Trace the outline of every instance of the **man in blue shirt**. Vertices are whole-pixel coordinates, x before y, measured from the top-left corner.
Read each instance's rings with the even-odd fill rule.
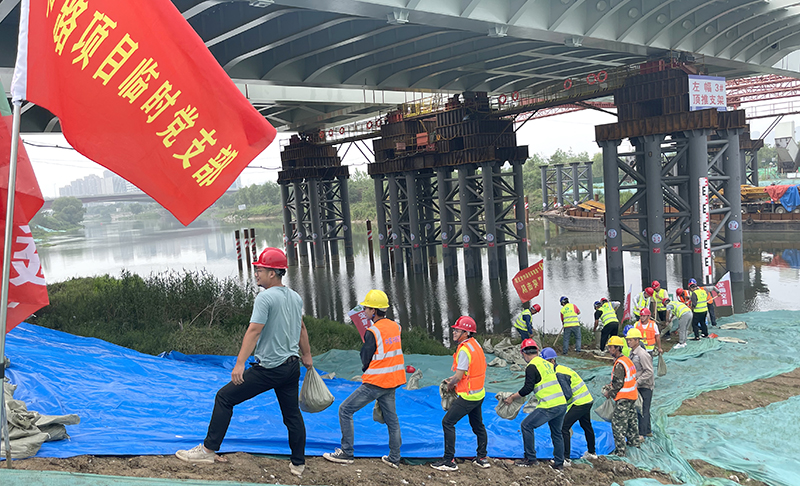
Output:
[[[181,460],[193,463],[212,463],[216,460],[223,462],[227,461],[214,452],[219,450],[231,420],[234,406],[270,390],[274,390],[288,431],[291,456],[290,473],[300,477],[304,470],[306,432],[298,401],[300,371],[299,352],[303,363],[309,369],[313,364],[307,332],[302,319],[302,299],[297,293],[283,285],[281,280],[288,266],[285,254],[277,248],[266,248],[254,264],[256,284],[266,289],[256,296],[252,317],[231,375],[231,381],[218,391],[206,438],[203,443],[189,450],[178,450],[175,455]],[[257,363],[245,370],[245,363],[252,353]]]

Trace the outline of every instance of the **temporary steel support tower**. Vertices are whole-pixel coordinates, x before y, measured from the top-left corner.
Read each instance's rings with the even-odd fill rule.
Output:
[[[543,210],[548,210],[568,204],[578,205],[577,204],[594,198],[592,167],[592,161],[581,162],[574,162],[567,164],[552,164],[540,166],[543,201]]]

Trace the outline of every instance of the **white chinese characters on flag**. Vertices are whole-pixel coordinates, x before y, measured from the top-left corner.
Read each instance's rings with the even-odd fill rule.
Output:
[[[9,285],[9,298],[6,331],[8,332],[35,312],[49,303],[44,275],[31,231],[28,225],[19,225],[15,224],[13,232],[12,255]]]
[[[632,285],[630,285],[625,297],[624,308],[623,321],[633,319],[632,306]]]
[[[714,304],[717,306],[733,306],[731,283],[730,276],[730,272],[728,272],[717,282],[716,287],[718,294],[714,299]]]
[[[690,111],[700,110],[714,108],[720,111],[727,111],[726,86],[726,82],[724,77],[701,76],[689,75],[689,105]]]

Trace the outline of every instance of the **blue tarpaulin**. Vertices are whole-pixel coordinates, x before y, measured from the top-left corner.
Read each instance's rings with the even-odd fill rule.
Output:
[[[780,199],[780,202],[788,212],[793,211],[796,207],[800,206],[800,186],[795,185],[791,185]]]
[[[172,353],[164,357],[146,355],[96,339],[75,336],[29,324],[22,324],[8,334],[6,353],[12,364],[7,374],[18,387],[14,398],[26,402],[29,410],[51,415],[79,414],[81,424],[68,427],[69,440],[44,443],[38,457],[68,457],[85,454],[100,455],[145,455],[168,454],[197,445],[205,436],[216,391],[229,380],[233,357],[189,356]],[[286,432],[274,393],[268,392],[236,407],[231,425],[222,447],[222,452],[242,451],[253,453],[289,454]],[[430,386],[417,390],[397,390],[397,405],[403,438],[402,454],[406,457],[438,458],[443,454],[442,411],[437,387]],[[307,433],[306,454],[314,457],[341,445],[337,406],[360,384],[339,378],[326,381],[337,402],[319,414],[304,414]],[[489,454],[493,457],[523,457],[519,424],[525,415],[521,413],[515,421],[502,420],[493,412],[497,401],[487,393],[483,414],[489,437]],[[356,456],[375,457],[388,453],[388,436],[385,426],[372,421],[372,405],[355,415]],[[465,418],[458,425],[457,456],[474,457],[476,443]],[[598,454],[607,454],[614,448],[609,424],[595,421]],[[539,458],[553,457],[547,425],[536,430],[536,448]],[[582,429],[576,424],[572,441],[572,457],[579,457],[586,449]]]

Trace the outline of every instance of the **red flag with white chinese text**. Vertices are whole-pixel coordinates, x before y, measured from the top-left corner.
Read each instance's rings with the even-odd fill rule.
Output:
[[[170,0],[22,0],[18,56],[12,87],[13,99],[30,101],[49,110],[58,117],[65,137],[77,151],[131,182],[156,200],[184,224],[188,224],[226,191],[245,167],[273,141],[276,131],[249,103]]]
[[[512,281],[513,285],[517,292],[522,302],[526,302],[536,297],[543,288],[543,260],[525,269],[519,271],[514,277]]]
[[[11,330],[39,309],[49,304],[46,285],[40,261],[28,223],[43,204],[43,198],[31,165],[21,140],[19,144],[12,239],[11,265],[9,277],[9,289],[8,312],[6,324],[6,332]],[[12,116],[1,116],[0,121],[0,203],[2,218],[0,222],[4,228],[7,211],[9,164],[12,135]],[[0,245],[4,243],[4,232],[0,230]],[[2,254],[0,254],[0,265],[2,265]],[[5,99],[0,102],[6,104]]]

